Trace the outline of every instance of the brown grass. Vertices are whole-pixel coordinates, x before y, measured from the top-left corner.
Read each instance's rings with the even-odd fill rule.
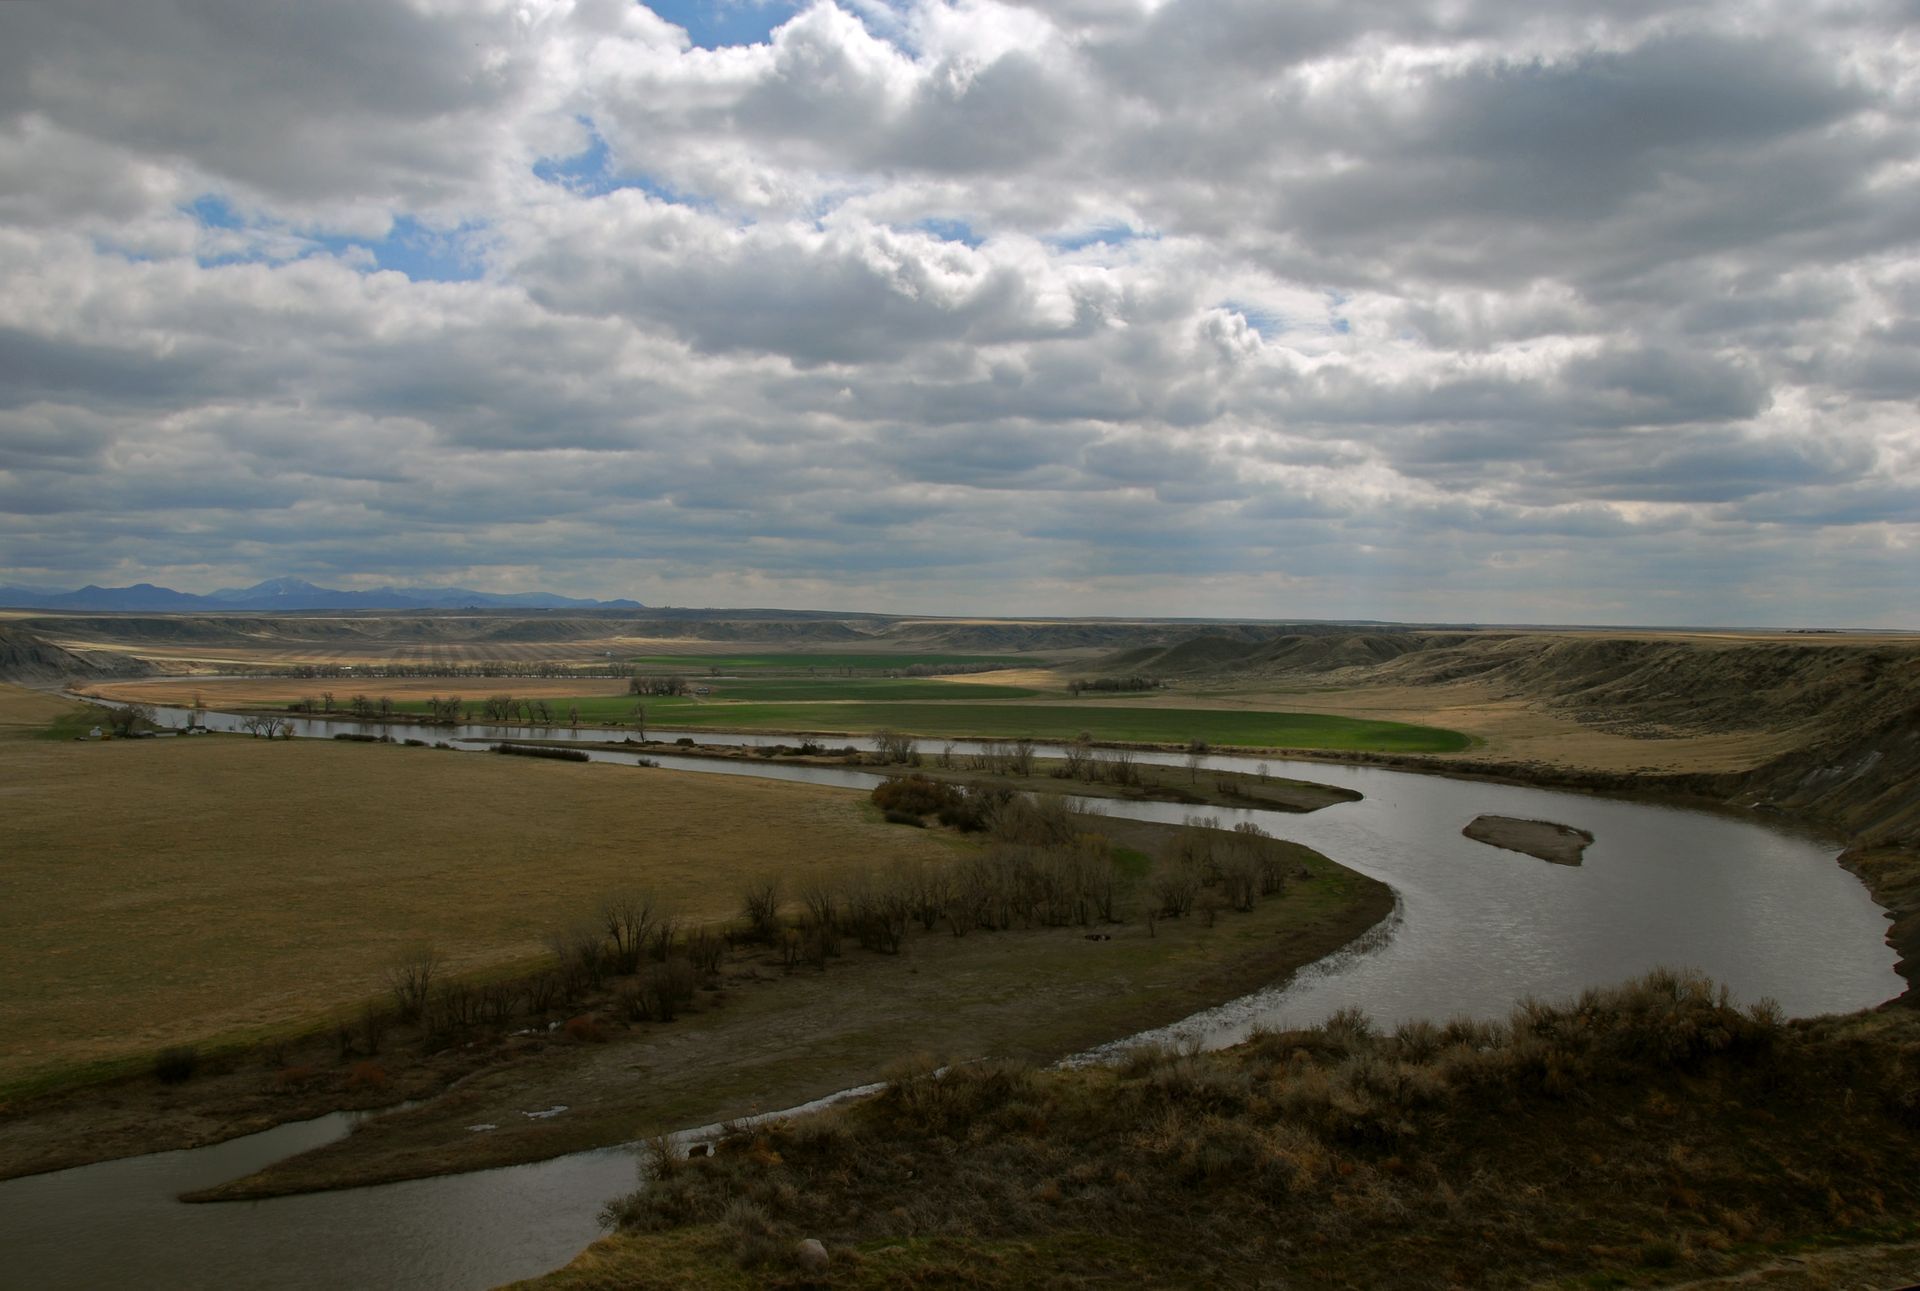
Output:
[[[1919,1194],[1920,1109],[1911,1079],[1920,1026],[1910,1015],[1870,1015],[1786,1026],[1768,1009],[1738,1010],[1697,977],[1661,973],[1558,1006],[1526,1002],[1504,1023],[1411,1024],[1382,1036],[1353,1014],[1308,1031],[1264,1035],[1217,1055],[1146,1052],[1117,1068],[1058,1073],[991,1064],[933,1074],[927,1064],[903,1067],[889,1091],[854,1107],[735,1133],[708,1159],[666,1163],[647,1188],[613,1211],[622,1228],[543,1286],[734,1285],[744,1271],[762,1285],[1262,1285],[1380,1287],[1656,1285],[1727,1274],[1815,1242],[1912,1242]],[[788,1254],[803,1235],[822,1240],[833,1254],[826,1278],[800,1279]],[[740,1215],[750,1206],[757,1243],[744,1243]]]
[[[0,914],[0,1084],[38,1069],[144,1053],[176,1041],[278,1028],[379,991],[383,968],[404,951],[431,942],[462,972],[539,955],[544,934],[590,913],[601,896],[621,886],[646,887],[688,917],[726,918],[737,904],[736,877],[777,867],[796,880],[885,856],[948,856],[940,836],[880,825],[855,792],[615,766],[533,762],[419,748],[211,738],[96,743],[0,742],[7,850]],[[4,711],[32,715],[42,706],[10,693]]]
[[[1220,707],[1312,713],[1436,726],[1472,735],[1483,743],[1456,759],[1537,762],[1548,766],[1611,772],[1706,773],[1749,769],[1805,742],[1800,734],[1780,732],[1738,732],[1641,739],[1596,729],[1522,698],[1495,694],[1490,688],[1470,681],[1438,685],[1315,687],[1308,678],[1299,689],[1259,688],[1245,684],[1216,688],[1198,683],[1155,693],[1129,706]]]
[[[1089,940],[1083,927],[977,930],[964,937],[912,927],[899,954],[869,954],[850,936],[825,968],[783,969],[778,950],[742,946],[727,960],[717,991],[668,1026],[601,1018],[608,1044],[551,1044],[536,1054],[523,1050],[425,1106],[367,1123],[351,1137],[214,1190],[227,1199],[384,1181],[532,1160],[798,1103],[880,1078],[901,1053],[931,1049],[955,1061],[1006,1056],[1040,1063],[1180,1017],[1276,980],[1352,939],[1387,913],[1393,898],[1385,887],[1300,848],[1296,854],[1310,876],[1246,913],[1226,912],[1209,928],[1201,918],[1097,926],[1104,939]],[[1127,845],[1156,849],[1171,841],[1174,827],[1107,821]],[[569,1106],[567,1115],[534,1121],[519,1112],[556,1103]],[[0,1174],[8,1161],[6,1136],[0,1132]],[[465,1128],[477,1122],[500,1126],[480,1135]]]
[[[35,738],[55,723],[72,720],[87,712],[89,707],[61,696],[0,684],[0,740]],[[0,794],[7,793],[6,789],[0,787]]]

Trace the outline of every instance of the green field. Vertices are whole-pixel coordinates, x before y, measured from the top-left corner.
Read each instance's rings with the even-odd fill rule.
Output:
[[[631,663],[653,670],[682,669],[691,672],[818,669],[874,672],[898,670],[917,665],[937,666],[995,664],[1010,668],[1048,667],[1047,660],[1021,656],[938,653],[852,653],[776,652],[729,655],[695,654],[633,656]]]
[[[638,696],[626,695],[594,695],[571,697],[549,697],[547,701],[558,722],[565,723],[570,707],[577,707],[583,725],[628,724],[635,704],[644,704],[650,723],[679,722],[683,713],[698,708],[702,703],[691,697]],[[394,703],[395,712],[423,716],[429,710],[426,701],[400,700]],[[477,694],[467,697],[468,722],[482,722],[481,704],[485,694]],[[510,686],[502,686],[497,693],[512,693]]]
[[[1099,740],[1180,744],[1202,738],[1213,745],[1405,752],[1454,752],[1470,747],[1469,736],[1440,728],[1312,714],[1251,712],[1239,710],[1134,709],[1080,705],[857,703],[759,703],[680,705],[658,712],[649,704],[650,725],[695,727],[750,727],[776,730],[861,732],[887,728],[934,736],[1068,740],[1084,732]]]
[[[1028,698],[1041,692],[1018,686],[964,683],[932,679],[767,677],[732,680],[723,678],[699,680],[694,684],[711,686],[711,699],[791,702],[841,700],[896,701],[929,700],[973,701]]]

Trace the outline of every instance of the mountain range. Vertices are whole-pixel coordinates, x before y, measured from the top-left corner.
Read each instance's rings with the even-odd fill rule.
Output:
[[[361,591],[329,589],[294,578],[274,578],[246,588],[222,589],[206,595],[185,593],[147,583],[111,588],[91,585],[75,590],[23,587],[0,587],[0,607],[51,610],[169,613],[237,612],[289,612],[319,610],[551,609],[582,610],[638,610],[646,607],[631,599],[597,600],[573,598],[546,593],[492,594],[463,588],[379,588]]]

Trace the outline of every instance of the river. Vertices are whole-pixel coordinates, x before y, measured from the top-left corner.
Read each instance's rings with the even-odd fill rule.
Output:
[[[1899,992],[1883,914],[1822,839],[1747,817],[1352,765],[1213,755],[1207,765],[1249,771],[1264,760],[1272,774],[1352,787],[1366,797],[1305,815],[1205,808],[1228,825],[1245,819],[1392,885],[1399,899],[1394,917],[1371,936],[1287,981],[1147,1037],[1231,1044],[1254,1026],[1310,1025],[1341,1006],[1358,1005],[1386,1024],[1413,1017],[1500,1016],[1523,996],[1562,997],[1664,964],[1702,969],[1749,1001],[1771,996],[1792,1016],[1866,1008]],[[124,1283],[196,1289],[266,1282],[287,1288],[479,1288],[561,1265],[596,1235],[600,1205],[634,1186],[636,1160],[629,1148],[604,1149],[532,1165],[325,1194],[190,1207],[171,1199],[349,1132],[350,1118],[336,1115],[208,1148],[146,1156],[0,1183],[0,1282],[49,1288]],[[1486,812],[1572,824],[1596,836],[1581,867],[1557,866],[1469,841],[1458,830]],[[881,778],[859,770],[678,757],[651,746],[643,754],[663,767],[866,788]],[[478,749],[503,737],[489,728],[362,727],[355,723],[296,719],[296,734],[317,738],[361,729]],[[1178,823],[1195,808],[1088,799],[1092,811]],[[653,730],[655,740],[689,735],[706,743],[765,744],[781,737]],[[518,734],[560,739],[619,740],[626,732],[555,729]],[[636,762],[642,754],[589,751],[595,761]],[[206,725],[237,730],[239,718],[206,712]],[[161,721],[185,724],[183,710],[160,710]],[[1184,754],[1142,756],[1142,760],[1184,763]]]

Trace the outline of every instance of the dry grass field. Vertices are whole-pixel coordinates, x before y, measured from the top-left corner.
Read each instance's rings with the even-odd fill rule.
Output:
[[[1635,738],[1595,728],[1525,698],[1497,694],[1482,684],[1466,681],[1437,686],[1361,686],[1262,690],[1249,687],[1177,689],[1135,703],[1196,708],[1220,707],[1263,711],[1276,710],[1435,726],[1465,733],[1482,742],[1469,756],[1484,760],[1534,762],[1548,766],[1611,772],[1707,773],[1750,769],[1805,742],[1796,732],[1763,730],[1670,736],[1658,739]]]
[[[38,737],[49,728],[60,722],[71,723],[78,714],[86,711],[85,707],[59,696],[0,684],[0,741]],[[7,793],[7,788],[0,788],[0,794]]]
[[[601,896],[618,888],[648,888],[688,918],[732,916],[741,875],[778,868],[796,879],[890,856],[949,856],[939,836],[879,824],[856,792],[635,768],[508,759],[430,749],[217,737],[92,743],[0,740],[0,803],[7,837],[0,889],[0,1089],[33,1072],[144,1055],[170,1043],[285,1029],[379,992],[385,967],[413,948],[432,943],[461,971],[508,964],[540,953],[545,934],[591,914]],[[21,731],[54,714],[44,696],[0,686],[0,724]]]

